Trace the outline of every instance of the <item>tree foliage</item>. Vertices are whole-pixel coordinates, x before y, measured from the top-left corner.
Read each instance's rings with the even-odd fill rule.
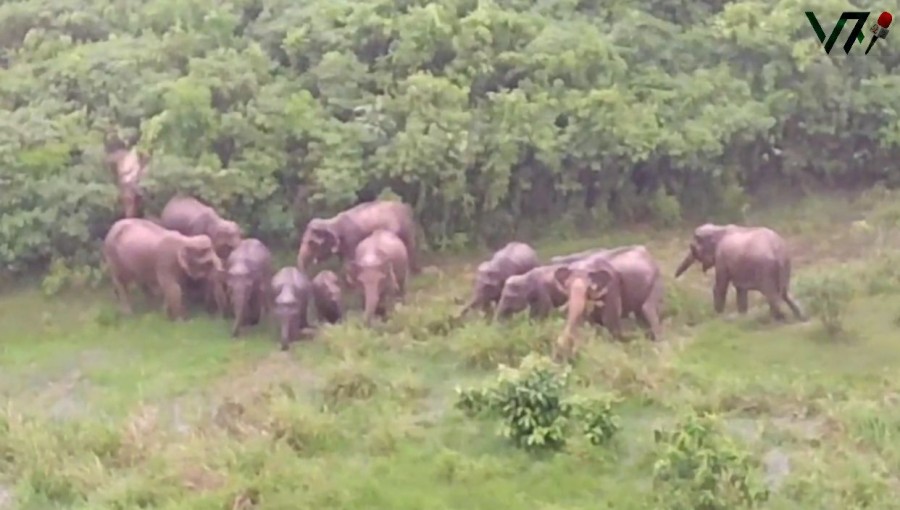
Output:
[[[358,201],[391,191],[415,206],[431,246],[440,247],[504,235],[532,221],[574,212],[641,220],[661,211],[702,215],[737,207],[744,196],[768,184],[897,182],[895,163],[900,139],[900,77],[890,73],[900,59],[894,40],[881,41],[867,57],[858,45],[848,57],[838,47],[826,56],[802,12],[812,9],[827,27],[851,5],[833,0],[646,2],[575,0],[177,0],[21,0],[0,4],[0,104],[6,112],[0,122],[0,268],[14,272],[43,267],[55,259],[95,262],[97,242],[118,215],[114,185],[102,164],[103,138],[111,129],[153,153],[148,179],[148,210],[155,213],[175,191],[194,192],[265,240],[291,240],[310,217],[331,214]]]

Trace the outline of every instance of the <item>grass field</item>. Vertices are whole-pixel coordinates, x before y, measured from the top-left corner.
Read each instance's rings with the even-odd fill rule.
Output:
[[[788,509],[900,508],[900,272],[893,251],[900,248],[897,198],[883,191],[854,198],[822,198],[750,214],[747,222],[771,225],[787,237],[795,253],[795,293],[806,307],[804,286],[828,274],[855,289],[844,315],[846,333],[831,340],[815,318],[805,323],[772,324],[760,295],[751,295],[751,314],[736,318],[733,291],[724,317],[711,317],[710,276],[693,269],[676,282],[671,276],[685,249],[691,228],[610,232],[594,238],[537,245],[543,257],[592,247],[642,243],[658,258],[666,277],[668,313],[663,343],[607,341],[602,332],[591,333],[574,367],[575,393],[615,395],[621,428],[612,445],[594,446],[575,436],[560,453],[535,455],[514,447],[496,433],[497,421],[467,417],[454,407],[456,386],[477,386],[495,379],[497,363],[516,364],[533,349],[546,353],[563,321],[559,317],[533,325],[523,316],[507,325],[490,326],[474,319],[458,328],[447,328],[446,316],[458,308],[454,298],[467,296],[474,259],[443,263],[415,279],[407,304],[372,332],[360,328],[356,318],[284,353],[277,351],[274,328],[259,327],[237,342],[228,337],[228,323],[198,315],[187,323],[171,324],[154,307],[129,318],[118,317],[109,289],[46,298],[36,290],[21,290],[0,296],[0,393],[5,404],[0,412],[0,509],[252,509],[634,509],[660,508],[652,485],[653,429],[670,427],[692,409],[719,413],[725,432],[758,462],[757,473],[773,492],[763,508]]]

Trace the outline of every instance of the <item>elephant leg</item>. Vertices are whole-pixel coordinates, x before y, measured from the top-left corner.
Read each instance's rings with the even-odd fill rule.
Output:
[[[642,305],[636,316],[645,323],[645,327],[649,330],[649,336],[652,341],[657,341],[661,339],[661,323],[659,310],[664,290],[661,282],[656,282],[654,285],[648,298]]]
[[[743,315],[747,313],[748,309],[748,289],[736,288],[736,299],[738,312]]]
[[[180,286],[174,282],[163,286],[164,302],[164,308],[170,320],[174,321],[187,319],[187,315],[184,308],[183,301],[183,292]]]
[[[119,276],[114,274],[112,279],[114,287],[114,292],[117,298],[121,311],[126,315],[133,315],[133,309],[128,290],[128,285]]]
[[[770,312],[773,319],[779,322],[787,320],[781,308],[780,304],[781,296],[776,292],[772,291],[768,291],[764,293],[770,308]]]
[[[253,303],[249,312],[247,320],[247,324],[251,326],[255,326],[259,324],[261,320],[261,316],[262,314],[259,306],[255,303]]]
[[[724,270],[720,270],[716,269],[715,281],[713,291],[714,305],[714,309],[717,314],[722,314],[724,310],[730,279]]]
[[[795,316],[798,320],[805,321],[806,319],[805,315],[800,308],[788,291],[784,291],[781,296],[782,298],[792,311]]]

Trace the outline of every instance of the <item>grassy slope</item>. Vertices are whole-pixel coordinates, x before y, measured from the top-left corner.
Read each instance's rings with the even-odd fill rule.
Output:
[[[185,324],[169,324],[154,311],[126,319],[117,317],[108,291],[46,299],[30,290],[0,297],[0,392],[9,402],[0,418],[9,431],[0,437],[0,509],[14,499],[23,508],[242,508],[289,509],[304,508],[479,509],[648,508],[641,495],[649,486],[649,468],[644,454],[651,448],[652,428],[669,423],[678,411],[692,406],[726,413],[729,426],[765,459],[770,478],[781,484],[769,508],[849,508],[852,501],[876,500],[878,509],[894,506],[900,449],[900,413],[893,404],[898,393],[900,294],[858,294],[847,315],[853,341],[823,342],[817,323],[775,325],[768,323],[760,296],[752,296],[750,317],[710,319],[709,277],[694,269],[677,284],[670,279],[689,232],[611,233],[598,238],[540,246],[542,255],[636,242],[645,243],[661,262],[675,315],[666,324],[669,341],[660,347],[641,342],[619,345],[592,339],[575,367],[585,392],[611,390],[626,398],[620,409],[625,429],[616,448],[601,449],[576,442],[563,454],[534,460],[495,437],[493,424],[468,420],[452,409],[454,387],[492,379],[496,362],[515,362],[533,346],[543,350],[561,326],[561,318],[530,326],[525,319],[498,328],[473,321],[448,333],[438,331],[455,298],[466,294],[473,264],[446,265],[417,279],[407,306],[374,334],[349,324],[324,331],[320,339],[285,354],[276,351],[273,330],[259,328],[242,341],[231,341],[226,322],[198,317]],[[864,215],[891,217],[890,199],[867,213],[871,198],[851,204],[828,198],[754,216],[751,220],[776,226],[790,239],[797,253],[795,282],[838,268],[847,261],[859,277],[884,284],[872,247],[890,245],[893,240],[851,226]]]

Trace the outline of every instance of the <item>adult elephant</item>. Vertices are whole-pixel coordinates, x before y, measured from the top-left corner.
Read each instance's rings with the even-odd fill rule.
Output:
[[[409,265],[406,246],[398,236],[387,230],[377,230],[357,245],[353,259],[348,266],[350,282],[362,287],[364,299],[364,321],[367,326],[371,325],[372,318],[376,315],[385,318],[395,299],[401,299],[405,296]]]
[[[558,346],[568,354],[573,354],[575,349],[574,342],[578,328],[585,319],[606,327],[616,339],[622,339],[621,319],[633,314],[640,324],[645,327],[651,340],[657,340],[661,337],[660,310],[662,304],[664,289],[659,266],[648,250],[642,244],[604,250],[556,269],[554,275],[557,281],[568,293],[567,304],[568,308],[566,325],[558,340]]]
[[[804,315],[790,293],[791,259],[787,245],[783,238],[773,230],[765,227],[747,227],[730,224],[718,225],[708,223],[696,228],[687,254],[675,272],[675,278],[680,277],[695,261],[699,261],[705,274],[710,267],[715,267],[715,282],[713,288],[714,309],[720,315],[724,310],[729,284],[736,288],[737,307],[740,314],[746,314],[748,309],[748,292],[752,290],[761,292],[767,300],[772,317],[779,321],[786,320],[780,306],[781,300],[787,304],[797,319],[804,320]]]
[[[171,198],[164,208],[158,221],[163,227],[180,232],[186,235],[207,235],[212,241],[217,253],[221,260],[226,261],[231,253],[241,242],[243,235],[240,227],[233,221],[224,219],[211,207],[190,196],[178,194]],[[215,309],[224,314],[228,310],[220,297],[224,294],[225,280],[225,274],[220,274],[214,279],[201,284],[193,281],[191,287],[200,287],[199,291],[203,294],[208,309]]]
[[[530,316],[535,319],[545,318],[551,310],[559,308],[565,304],[568,298],[567,290],[559,282],[556,278],[556,271],[568,264],[551,264],[536,267],[524,274],[510,276],[504,284],[494,316],[495,321],[505,319],[528,308],[530,312]]]
[[[506,281],[510,277],[523,274],[538,266],[539,262],[537,254],[533,248],[526,243],[518,242],[510,242],[494,253],[490,259],[481,263],[477,269],[471,298],[461,310],[457,317],[463,317],[472,309],[479,308],[485,313],[489,312],[490,307],[499,301]]]
[[[390,232],[400,239],[404,245],[412,272],[416,273],[420,272],[416,242],[416,226],[412,208],[407,204],[400,202],[383,200],[363,203],[342,212],[331,218],[315,218],[309,221],[303,234],[297,257],[297,267],[306,272],[311,264],[322,261],[333,255],[337,255],[345,265],[354,258],[357,246],[365,239],[377,230],[384,230]]]
[[[138,283],[146,290],[161,291],[164,301],[164,308],[170,320],[185,319],[186,315],[182,299],[185,284],[188,279],[209,280],[222,270],[222,263],[215,251],[211,241],[206,235],[186,236],[178,232],[166,229],[148,220],[136,218],[125,218],[114,223],[104,239],[103,257],[112,280],[122,311],[127,314],[133,313],[128,289],[131,283]]]
[[[272,257],[269,249],[259,239],[249,238],[241,241],[228,257],[226,267],[226,280],[228,295],[234,317],[232,332],[232,337],[239,337],[242,326],[258,324],[270,308],[269,304],[269,290],[273,275]]]

